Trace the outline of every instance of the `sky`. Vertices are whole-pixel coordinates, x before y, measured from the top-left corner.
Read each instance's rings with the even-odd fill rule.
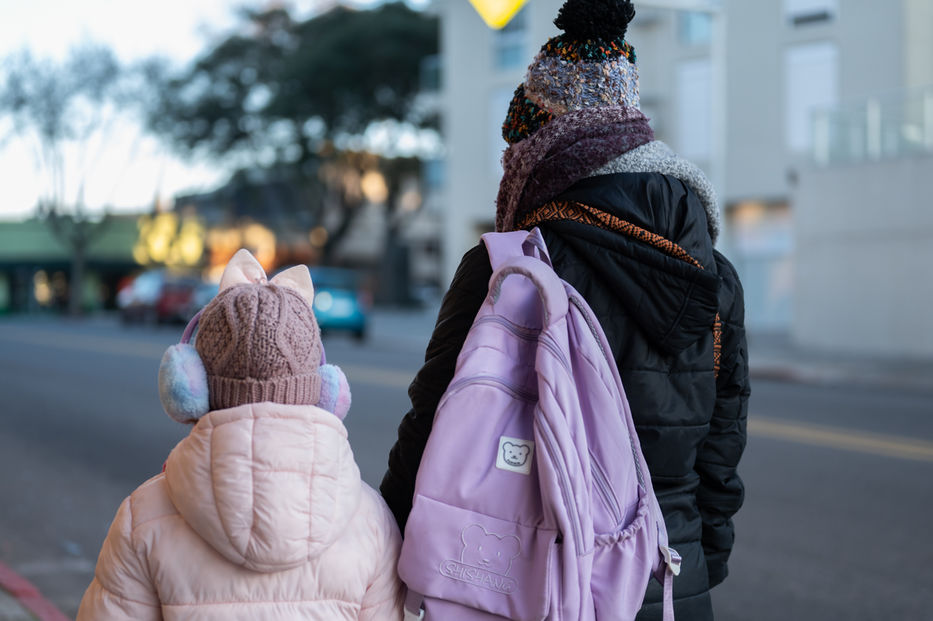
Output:
[[[35,58],[63,59],[75,44],[91,41],[109,46],[124,64],[154,55],[164,56],[180,66],[188,62],[236,25],[235,9],[240,6],[289,5],[295,17],[304,17],[333,4],[333,0],[293,0],[289,2],[270,0],[163,0],[156,2],[137,0],[0,0],[0,60],[27,48]],[[211,190],[226,179],[225,172],[206,163],[188,163],[175,158],[161,143],[144,136],[136,126],[126,124],[117,131],[117,137],[106,140],[106,146],[87,179],[84,196],[88,211],[100,211],[106,206],[116,212],[138,211],[152,205],[156,194],[168,200],[178,192]],[[33,214],[38,198],[43,195],[47,177],[38,164],[34,144],[9,135],[9,125],[0,122],[0,219],[16,219]],[[77,196],[75,170],[68,170],[66,162],[66,173],[73,181],[66,191],[66,198]],[[355,5],[371,4],[374,0],[352,0]]]

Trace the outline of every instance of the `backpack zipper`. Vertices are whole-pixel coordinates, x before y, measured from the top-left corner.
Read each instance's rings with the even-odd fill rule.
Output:
[[[594,325],[594,321],[587,310],[576,296],[568,296],[568,301],[575,306],[586,322],[606,362],[611,366],[615,364],[610,352],[607,352],[603,346],[602,340],[599,336],[599,332]],[[628,424],[625,420],[627,433],[638,480],[640,485],[645,488],[645,480],[639,457],[638,447],[636,447],[635,441],[628,429]],[[591,458],[591,463],[594,463]]]
[[[596,460],[590,450],[590,462],[592,466],[593,478],[597,488],[612,513],[617,525],[622,521],[623,517],[621,509],[618,503],[618,500],[613,492],[607,476],[600,463]]]
[[[540,438],[543,443],[552,463],[558,468],[558,481],[564,505],[567,509],[570,520],[572,532],[578,553],[582,555],[586,550],[582,535],[582,529],[575,502],[575,498],[571,492],[570,478],[565,468],[563,460],[558,458],[558,451],[553,433],[544,416],[537,418],[541,422],[538,426],[541,431]]]
[[[437,409],[440,409],[444,402],[456,391],[469,384],[475,384],[494,385],[510,394],[512,397],[520,399],[527,402],[537,402],[537,395],[530,392],[506,383],[496,376],[477,375],[460,379],[452,384],[448,387],[444,401],[439,404]]]
[[[475,324],[486,323],[494,323],[500,325],[515,336],[525,341],[532,342],[536,341],[546,347],[558,360],[569,374],[570,366],[560,349],[547,334],[540,329],[528,328],[517,324],[499,315],[486,315],[476,320]]]

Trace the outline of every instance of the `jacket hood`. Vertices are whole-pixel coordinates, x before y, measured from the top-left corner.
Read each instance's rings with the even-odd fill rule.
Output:
[[[357,510],[361,493],[361,479],[342,423],[335,415],[314,406],[286,405],[266,402],[213,411],[200,419],[189,435],[174,448],[166,461],[165,478],[171,500],[185,521],[213,548],[232,563],[260,572],[274,572],[298,566],[321,554],[341,535],[343,527]]]
[[[564,278],[570,282],[596,281],[638,325],[641,332],[658,349],[669,354],[677,354],[712,329],[719,304],[720,278],[716,270],[707,212],[698,196],[685,182],[672,176],[656,172],[636,173],[606,174],[587,178],[577,183],[559,198],[587,204],[607,212],[678,245],[699,263],[701,268],[675,256],[646,240],[618,232],[567,221],[549,221],[545,226],[558,234],[556,239],[546,238],[552,257],[565,271]],[[560,252],[573,253],[575,260],[561,260]]]
[[[713,186],[704,174],[698,167],[674,153],[666,144],[660,141],[652,141],[625,153],[593,172],[590,176],[624,172],[632,173],[641,172],[658,172],[678,179],[686,184],[698,197],[705,210],[708,228],[713,244],[717,241],[721,228],[721,219],[717,195]]]

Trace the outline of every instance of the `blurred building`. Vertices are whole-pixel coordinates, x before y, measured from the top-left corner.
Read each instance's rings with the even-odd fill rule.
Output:
[[[800,343],[828,349],[899,354],[933,355],[933,331],[923,331],[922,315],[933,301],[933,280],[921,277],[921,265],[933,258],[933,216],[924,204],[923,178],[933,172],[933,6],[929,0],[709,0],[636,0],[637,15],[627,34],[638,54],[642,107],[659,138],[709,173],[719,192],[726,224],[720,246],[740,270],[746,290],[747,322],[751,329],[791,332]],[[499,131],[510,99],[529,62],[547,38],[559,33],[552,22],[563,0],[537,0],[528,3],[502,31],[489,30],[468,2],[437,0],[442,19],[444,130],[448,153],[447,164],[444,275],[449,281],[463,252],[476,243],[479,234],[492,229],[504,141]],[[672,10],[690,4],[718,9],[711,12]]]
[[[53,233],[48,223],[37,217],[20,221],[0,221],[0,314],[7,312],[32,312],[44,310],[63,311],[67,309],[69,296],[73,293],[69,286],[73,266],[71,252]],[[126,276],[139,268],[133,256],[133,249],[139,237],[137,217],[128,215],[114,215],[88,248],[81,297],[83,310],[87,311],[113,307],[116,293]]]
[[[248,248],[268,272],[286,265],[324,263],[357,269],[401,295],[400,300],[409,300],[419,287],[438,287],[439,251],[438,237],[440,212],[435,189],[443,169],[440,162],[411,160],[412,169],[402,175],[395,212],[390,216],[386,203],[388,198],[387,180],[377,166],[381,160],[376,154],[361,153],[355,154],[373,162],[364,172],[352,166],[343,167],[327,164],[333,187],[343,187],[354,204],[355,214],[345,223],[348,207],[340,204],[338,195],[319,184],[296,178],[287,171],[256,169],[238,172],[224,185],[210,192],[175,196],[173,212],[180,216],[194,214],[203,227],[206,276],[217,281],[225,265],[239,248]],[[398,258],[388,267],[387,253],[394,253]]]

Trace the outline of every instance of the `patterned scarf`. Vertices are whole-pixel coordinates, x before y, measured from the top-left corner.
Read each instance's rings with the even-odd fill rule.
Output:
[[[579,180],[623,154],[653,140],[653,133],[645,116],[636,108],[621,106],[597,106],[569,112],[556,117],[527,138],[510,146],[503,156],[504,171],[497,198],[496,231],[508,231],[517,229],[516,220],[523,214],[552,199]]]

